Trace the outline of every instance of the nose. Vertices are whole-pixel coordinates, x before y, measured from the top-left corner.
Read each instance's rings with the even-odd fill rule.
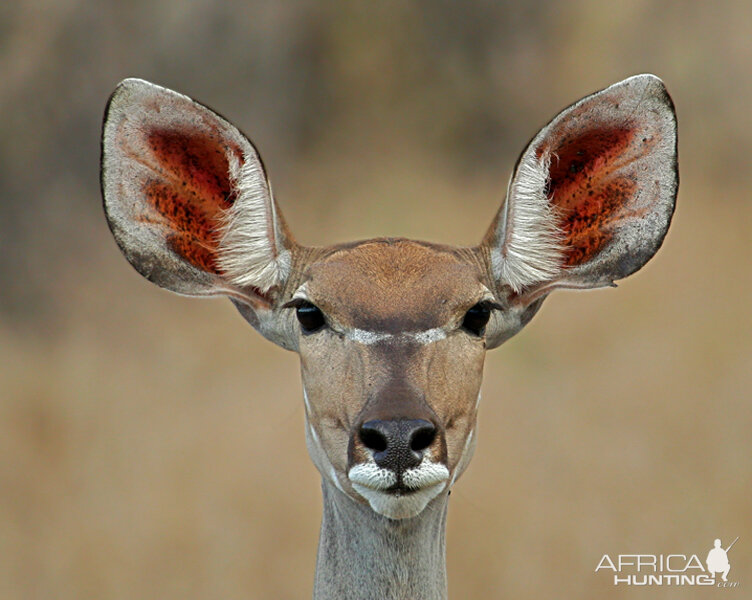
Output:
[[[370,420],[362,424],[359,430],[360,439],[364,446],[372,451],[375,462],[378,466],[392,470],[399,474],[410,468],[418,466],[422,460],[424,450],[430,446],[436,437],[436,427],[429,421],[422,419],[396,419],[392,420]]]

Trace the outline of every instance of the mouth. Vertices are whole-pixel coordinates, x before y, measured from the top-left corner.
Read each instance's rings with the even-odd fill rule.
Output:
[[[410,495],[418,492],[421,490],[418,488],[411,488],[404,485],[404,483],[398,483],[393,486],[383,491],[383,492],[391,495],[397,497]]]
[[[421,465],[398,474],[391,470],[379,467],[373,462],[356,465],[349,470],[348,477],[354,490],[367,501],[375,512],[392,519],[401,519],[417,516],[427,505],[432,500],[444,490],[449,479],[449,471],[445,465],[425,461]]]

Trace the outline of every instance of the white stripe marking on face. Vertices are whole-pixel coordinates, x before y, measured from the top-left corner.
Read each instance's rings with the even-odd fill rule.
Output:
[[[315,428],[307,415],[305,420],[310,439],[314,446],[314,448],[309,447],[309,452],[314,463],[317,464],[317,458],[321,463],[320,470],[328,466],[329,478],[340,491],[345,492],[340,483],[335,469],[329,460],[324,450]],[[306,389],[303,387],[304,400],[307,411],[310,415],[310,406]]]
[[[312,411],[311,412],[311,408],[306,390],[304,386],[303,390],[304,398],[304,403],[308,414],[310,415]]]
[[[413,340],[421,345],[425,345],[439,341],[446,338],[446,331],[440,328],[434,328],[422,331],[408,332],[403,332],[395,334],[381,332],[377,332],[355,328],[346,330],[345,336],[349,339],[358,343],[366,345],[371,345],[388,340]]]
[[[348,328],[344,333],[345,337],[351,340],[364,345],[372,345],[383,341],[396,339],[398,340],[403,339],[412,340],[421,345],[427,345],[445,339],[448,333],[442,328],[435,328],[419,331],[400,332],[395,334],[391,333],[374,331],[355,328]],[[307,292],[307,286],[305,283],[293,294],[293,299],[304,300],[310,302]]]
[[[410,337],[422,345],[426,345],[432,343],[442,340],[446,338],[446,332],[440,328],[434,328],[423,331],[403,334]]]
[[[355,328],[349,329],[345,332],[345,336],[349,339],[358,343],[366,345],[370,345],[396,337],[392,334],[382,333]]]
[[[330,466],[330,475],[335,485],[343,494],[347,495],[341,485],[338,478],[336,471],[333,466]]]
[[[473,438],[475,434],[475,428],[469,434],[466,439],[460,458],[456,467],[450,483],[450,487],[453,486],[459,474],[463,472],[469,462],[470,456],[468,456],[468,451],[472,442]]]

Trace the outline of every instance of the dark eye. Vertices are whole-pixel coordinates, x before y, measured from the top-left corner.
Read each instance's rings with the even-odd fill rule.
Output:
[[[303,301],[296,305],[296,315],[300,323],[304,333],[312,333],[322,328],[325,324],[325,319],[323,314],[319,308],[309,302]]]
[[[471,307],[465,314],[462,324],[462,328],[476,336],[482,336],[484,332],[484,329],[489,320],[491,312],[491,305],[487,302],[480,302]]]

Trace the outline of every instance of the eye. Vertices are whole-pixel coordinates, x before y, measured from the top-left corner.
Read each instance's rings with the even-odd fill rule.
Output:
[[[484,301],[476,304],[467,311],[462,322],[462,328],[476,336],[482,336],[484,332],[485,327],[489,320],[492,306],[489,302]]]
[[[300,301],[295,307],[298,320],[304,333],[313,333],[323,327],[326,322],[323,314],[319,308],[307,301]]]

